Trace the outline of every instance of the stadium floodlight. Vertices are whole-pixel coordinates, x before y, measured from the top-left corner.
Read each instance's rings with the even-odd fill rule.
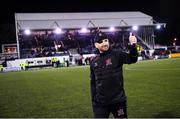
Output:
[[[115,28],[114,27],[110,27],[109,30],[111,32],[115,31]]]
[[[63,31],[59,28],[56,28],[54,32],[57,34],[59,34]]]
[[[31,33],[32,32],[28,29],[27,29],[24,31],[25,35],[30,35]]]
[[[87,28],[82,28],[81,31],[81,33],[87,33]]]
[[[161,27],[162,26],[158,24],[156,27],[156,29],[160,29]]]
[[[131,28],[135,31],[139,30],[138,29],[138,26],[134,26]]]

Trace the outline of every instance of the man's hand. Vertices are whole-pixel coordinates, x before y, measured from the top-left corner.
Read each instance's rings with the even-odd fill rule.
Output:
[[[132,45],[137,43],[137,38],[135,36],[134,37],[130,31],[129,41],[131,45]]]

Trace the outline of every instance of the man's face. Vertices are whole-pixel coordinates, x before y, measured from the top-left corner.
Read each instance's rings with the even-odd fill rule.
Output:
[[[99,53],[102,53],[108,50],[109,48],[109,40],[108,39],[104,39],[100,41],[95,43],[95,47],[101,52]]]

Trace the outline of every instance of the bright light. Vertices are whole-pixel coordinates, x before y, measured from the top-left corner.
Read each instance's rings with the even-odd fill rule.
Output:
[[[27,29],[23,32],[27,35],[30,35],[31,33],[32,32],[28,29]]]
[[[87,31],[87,29],[86,28],[82,28],[81,31],[82,33],[86,33]]]
[[[138,29],[138,26],[134,26],[131,28],[135,31],[139,30]]]
[[[109,30],[110,31],[112,32],[116,30],[115,29],[114,27],[110,27]]]
[[[63,31],[59,28],[56,28],[54,32],[57,34],[59,34]]]
[[[157,25],[156,28],[156,29],[160,29],[161,27],[161,25]]]

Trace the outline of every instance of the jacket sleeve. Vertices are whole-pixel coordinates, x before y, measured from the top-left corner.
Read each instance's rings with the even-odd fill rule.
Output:
[[[122,53],[122,59],[123,57],[122,61],[123,59],[123,64],[127,64],[136,63],[138,59],[138,54],[137,49],[135,44],[131,45],[129,45],[129,52],[127,53],[123,52],[125,53]]]
[[[94,71],[91,65],[90,67],[90,80],[91,78],[90,83],[91,92],[91,96],[93,103],[95,100],[96,91],[95,80],[95,76]]]

